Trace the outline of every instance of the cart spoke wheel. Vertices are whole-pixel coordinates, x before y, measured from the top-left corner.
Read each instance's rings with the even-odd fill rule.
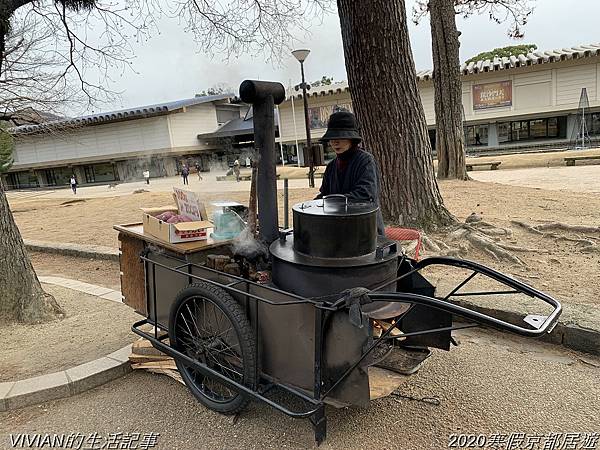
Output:
[[[172,344],[177,350],[230,380],[238,384],[254,388],[256,381],[256,349],[255,340],[249,323],[238,303],[221,288],[200,282],[185,289],[179,293],[172,307],[169,332]],[[176,359],[178,367],[183,379],[195,396],[204,404],[214,410],[228,414],[236,413],[246,405],[247,399],[234,388],[228,386],[213,376],[204,374],[201,370]]]

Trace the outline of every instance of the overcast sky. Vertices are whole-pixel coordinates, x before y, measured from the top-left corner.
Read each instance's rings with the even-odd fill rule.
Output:
[[[225,83],[236,88],[246,78],[279,81],[286,85],[299,82],[299,63],[290,55],[284,57],[281,67],[265,62],[264,57],[231,59],[227,64],[218,57],[210,58],[197,51],[190,35],[185,33],[176,23],[164,21],[161,25],[161,35],[153,37],[149,41],[134,47],[136,55],[134,66],[137,73],[126,72],[123,77],[118,78],[113,88],[123,92],[121,100],[103,107],[103,111],[139,106],[192,97],[196,93],[219,83]],[[457,16],[458,27],[461,32],[461,62],[482,51],[517,43],[534,43],[543,50],[600,42],[598,19],[600,15],[600,0],[537,0],[536,8],[525,29],[525,38],[519,42],[507,37],[507,25],[491,23],[486,16],[475,16],[465,20]],[[327,15],[322,24],[313,24],[309,37],[303,37],[297,47],[311,48],[311,53],[305,64],[307,77],[311,81],[318,79],[323,75],[333,76],[336,81],[346,79],[339,21],[336,14]],[[429,24],[426,20],[418,26],[410,25],[410,37],[417,70],[432,68]],[[413,0],[407,0],[407,10],[411,11]]]

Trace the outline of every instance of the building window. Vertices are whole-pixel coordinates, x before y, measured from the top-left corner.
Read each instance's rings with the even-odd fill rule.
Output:
[[[510,123],[498,123],[497,125],[498,141],[500,143],[505,142],[509,142],[511,139],[510,127]]]
[[[530,136],[529,137],[533,139],[537,138],[541,138],[548,137],[548,128],[547,130],[548,123],[548,119],[539,119],[537,120],[533,120],[529,121],[530,133],[529,131]]]
[[[73,169],[66,167],[60,167],[58,168],[53,168],[45,170],[46,180],[46,184],[49,186],[53,186],[70,185],[70,179],[73,174]],[[79,184],[83,180],[77,180]]]
[[[505,142],[511,142],[564,137],[565,131],[565,122],[563,117],[555,117],[551,118],[547,118],[498,123],[498,139],[500,143]]]
[[[516,141],[525,140],[529,139],[529,121],[518,121],[516,122],[511,122],[511,141]]]
[[[102,164],[98,164],[84,167],[84,171],[87,183],[102,182],[108,182],[115,181],[117,177],[112,163],[106,163]]]
[[[37,177],[34,172],[28,171],[21,172],[16,172],[8,174],[8,179],[7,183],[9,188],[13,189],[26,188],[30,188],[39,187],[38,181]]]
[[[559,131],[558,118],[549,118],[547,122],[547,137],[552,138],[559,137]]]
[[[488,125],[474,125],[465,127],[465,137],[467,146],[471,146],[488,145]]]
[[[600,113],[595,113],[591,114],[591,120],[589,128],[589,134],[592,135],[600,135]]]

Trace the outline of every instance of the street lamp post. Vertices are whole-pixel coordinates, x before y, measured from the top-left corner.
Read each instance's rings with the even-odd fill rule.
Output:
[[[312,154],[312,148],[310,126],[308,111],[308,104],[306,91],[308,87],[306,83],[303,64],[311,51],[307,49],[299,49],[292,52],[293,56],[300,62],[302,82],[301,85],[303,96],[306,136],[306,144],[308,149],[309,165],[309,186],[313,189],[315,185],[314,180],[314,162]]]

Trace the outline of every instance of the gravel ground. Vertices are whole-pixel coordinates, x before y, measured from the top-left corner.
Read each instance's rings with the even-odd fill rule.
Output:
[[[513,230],[513,237],[504,240],[507,244],[537,249],[537,251],[521,252],[517,255],[525,261],[525,266],[514,266],[504,261],[497,261],[482,251],[470,250],[464,258],[476,261],[526,280],[533,286],[567,303],[598,304],[600,297],[600,285],[597,280],[600,266],[600,252],[580,252],[580,245],[572,241],[553,239],[532,234],[510,223],[512,219],[534,224],[557,220],[572,225],[594,225],[600,222],[600,197],[589,192],[558,191],[475,181],[466,182],[442,181],[440,185],[446,205],[462,221],[474,211],[487,221]],[[171,202],[170,194],[161,191],[112,198],[92,198],[83,202],[61,205],[62,200],[12,200],[11,205],[18,225],[24,237],[52,241],[117,246],[117,234],[112,228],[113,224],[140,221],[140,206],[156,206]],[[202,195],[208,201],[224,197],[246,202],[248,193],[240,191],[218,193],[205,191]],[[313,197],[316,189],[290,189],[290,204]],[[600,244],[600,233],[587,233],[586,237]],[[557,169],[538,168],[534,170],[541,174],[560,171]],[[500,178],[519,171],[499,171],[494,171]],[[86,265],[85,276],[96,270],[91,263]],[[564,236],[574,238],[576,233],[559,232]],[[74,267],[64,267],[65,273],[72,274]],[[568,167],[585,172],[589,167]],[[47,264],[43,270],[59,270]],[[114,275],[106,279],[114,283]],[[588,166],[599,171],[600,166]],[[225,185],[239,183],[221,182]]]
[[[58,276],[76,280],[120,291],[120,274],[119,263],[116,261],[91,259],[59,255],[47,253],[35,252],[29,252],[29,255],[38,276]]]
[[[490,434],[584,432],[600,432],[600,413],[598,409],[600,361],[537,342],[500,334],[468,330],[458,334],[461,345],[448,353],[437,351],[419,373],[409,378],[399,393],[416,399],[390,397],[373,402],[369,408],[328,409],[328,437],[321,449],[447,449],[450,433]],[[291,419],[261,404],[253,403],[234,425],[231,418],[216,414],[198,404],[184,386],[164,376],[135,372],[118,380],[78,396],[8,413],[0,413],[0,448],[10,448],[8,433],[36,432],[41,433],[97,432],[106,437],[110,433],[160,433],[157,449],[217,449],[314,448],[312,432],[308,422]],[[424,397],[436,397],[441,401],[438,406],[417,400]]]
[[[73,290],[51,285],[43,285],[44,289],[55,297],[58,303],[64,308],[67,316],[63,319],[36,325],[24,325],[18,324],[5,326],[0,334],[0,348],[2,348],[2,363],[0,367],[0,382],[13,381],[64,370],[109,354],[136,340],[136,336],[130,329],[132,323],[141,317],[125,305],[93,296]]]

